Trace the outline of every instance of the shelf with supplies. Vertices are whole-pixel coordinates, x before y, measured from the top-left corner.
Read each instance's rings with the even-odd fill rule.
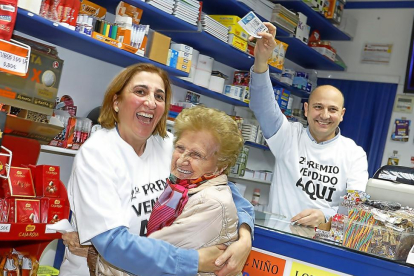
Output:
[[[241,180],[249,182],[253,182],[262,184],[267,185],[271,185],[271,183],[272,182],[259,179],[249,178],[242,177],[237,175],[229,174],[228,176],[229,180],[233,180],[236,181]]]
[[[305,68],[309,69],[338,71],[343,71],[346,69],[330,60],[313,49],[281,28],[277,28],[276,38],[281,41],[289,44],[286,54],[287,59]],[[242,17],[252,10],[251,8],[244,4],[235,0],[229,0],[225,1],[217,0],[208,0],[203,2],[203,10],[208,14],[233,14]],[[334,26],[327,20],[323,16],[318,14],[309,7],[309,15],[312,19],[307,23],[314,22],[314,18],[320,17],[320,21],[317,26],[323,26],[318,30],[324,33],[323,39],[340,40],[350,40],[350,37],[346,36],[343,32]],[[300,7],[307,4],[297,1],[284,1],[287,2],[295,2]],[[257,16],[263,21],[268,21],[259,15]]]
[[[315,11],[304,2],[301,0],[284,0],[276,2],[289,9],[301,13],[307,16],[307,25],[311,26],[311,31],[315,30],[315,29],[319,31],[322,39],[325,40],[335,40],[348,41],[352,39],[351,37],[343,32],[331,22],[321,14]]]
[[[41,148],[41,152],[43,152],[57,154],[71,156],[75,156],[78,151],[79,150],[75,150],[63,148],[52,146],[46,145],[42,145]]]
[[[174,32],[165,31],[161,32],[166,35],[171,37],[174,42],[186,44],[192,47],[197,50],[202,54],[212,57],[214,60],[236,69],[245,71],[249,71],[254,62],[254,57],[246,53],[241,51],[234,47],[226,43],[203,31],[196,33]],[[274,67],[270,66],[270,72],[275,73],[281,73],[282,71]]]
[[[215,99],[235,106],[239,106],[248,107],[248,104],[242,101],[229,97],[225,95],[208,89],[197,85],[187,81],[180,79],[176,77],[172,76],[171,80],[173,84],[182,88],[184,88],[196,93]]]
[[[270,148],[267,146],[260,144],[248,141],[247,141],[243,144],[246,146],[252,147],[264,150],[266,150],[270,151]]]
[[[179,43],[183,43],[192,47],[197,50],[202,54],[212,57],[217,61],[224,64],[239,70],[244,70],[248,71],[253,64],[254,60],[254,57],[247,54],[203,31],[198,30],[198,28],[174,16],[152,6],[145,2],[134,0],[127,0],[126,2],[143,10],[143,13],[141,23],[150,25],[150,28],[171,37],[172,41]],[[110,12],[114,12],[119,1],[120,0],[97,0],[96,3],[105,7]],[[270,67],[270,72],[279,73],[282,71],[274,67]]]
[[[197,26],[192,25],[180,19],[157,8],[143,1],[139,0],[123,0],[123,1],[136,7],[143,10],[142,18],[140,23],[146,25],[150,25],[152,30],[160,31],[164,31],[169,30],[174,31],[197,32],[198,30]],[[120,1],[121,0],[94,0],[93,2],[106,8],[108,12],[115,14],[116,8]]]
[[[137,63],[152,63],[168,72],[170,75],[185,76],[189,74],[179,70],[159,63],[112,46],[82,34],[78,33],[37,15],[22,9],[18,9],[18,15],[16,21],[15,30],[19,31],[26,34],[73,51],[119,66],[125,67]]]
[[[278,86],[284,88],[289,91],[292,92],[290,93],[301,98],[309,98],[310,92],[305,91],[291,86],[285,83],[283,83],[271,77],[271,79],[273,86]]]
[[[311,26],[311,30],[316,29],[320,31],[321,37],[325,40],[351,40],[351,37],[344,33],[323,16],[312,9],[306,3],[301,0],[284,0],[278,2],[275,4],[280,4],[287,8],[296,12],[300,12],[307,16],[307,24]],[[221,1],[223,0],[203,0],[203,10],[211,14],[227,14],[229,15],[234,14],[242,17],[253,9],[243,3],[233,0]],[[277,36],[291,36],[289,33],[279,28]],[[256,15],[263,21],[269,21],[258,14]]]

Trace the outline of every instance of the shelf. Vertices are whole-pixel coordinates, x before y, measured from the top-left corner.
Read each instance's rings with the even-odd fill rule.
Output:
[[[42,145],[41,147],[41,151],[44,152],[49,152],[51,153],[64,155],[75,156],[78,151],[79,150],[75,150],[63,148],[51,146],[46,145]]]
[[[292,94],[301,98],[308,98],[310,94],[310,92],[305,91],[291,86],[287,84],[281,82],[273,78],[271,78],[272,83],[274,86],[278,86],[286,89],[292,93],[290,94]]]
[[[341,71],[345,71],[345,68],[337,64],[310,47],[305,44],[298,39],[294,37],[278,37],[279,40],[288,44],[288,48],[286,52],[286,58],[295,63],[305,68],[318,70]]]
[[[207,13],[207,14],[228,15],[236,15],[240,17],[244,17],[246,14],[252,10],[251,8],[243,3],[236,0],[204,0],[203,3],[203,11]],[[269,21],[263,17],[259,14],[255,14],[263,21]]]
[[[278,27],[276,37],[277,39],[286,43],[289,44],[286,54],[286,58],[295,63],[305,68],[319,70],[340,71],[344,71],[345,69],[322,55],[296,38],[286,31]],[[203,2],[203,10],[211,14],[233,14],[242,17],[252,9],[247,6],[235,0],[229,0],[225,1],[219,0],[208,0]],[[331,23],[311,9],[304,3],[300,1],[283,1],[286,2],[297,2],[299,7],[310,9],[306,12],[312,15],[311,18],[318,16],[324,27],[322,30],[327,33],[333,32],[332,36],[337,38],[338,41],[344,34]],[[257,16],[263,21],[268,21],[259,15]],[[345,40],[350,40],[350,37],[342,39]],[[324,39],[327,39],[325,35]]]
[[[187,44],[197,50],[202,54],[212,57],[217,61],[234,68],[240,70],[249,71],[254,62],[254,57],[246,53],[241,51],[230,45],[203,31],[196,33],[190,33],[192,34],[181,32],[182,33],[167,32],[162,32],[166,35],[171,37],[174,42]],[[270,67],[270,72],[277,73],[281,73],[281,70],[274,67]]]
[[[351,40],[351,37],[344,33],[334,25],[327,19],[321,14],[315,11],[304,2],[300,0],[291,0],[289,1],[278,1],[277,3],[282,5],[288,9],[292,10],[296,12],[300,12],[307,16],[307,23],[311,28],[311,32],[314,30],[319,30],[322,40],[340,40],[344,41]]]
[[[241,180],[245,181],[258,183],[267,185],[271,185],[271,182],[258,179],[248,178],[246,178],[234,175],[230,175],[228,176],[229,180]]]
[[[253,147],[264,150],[270,150],[268,146],[263,145],[248,141],[247,141],[243,144],[246,146]]]
[[[171,80],[174,85],[187,89],[191,91],[223,102],[237,106],[249,107],[248,106],[248,104],[242,101],[235,99],[232,98],[225,95],[208,89],[194,84],[190,82],[180,79],[176,77],[171,77]]]
[[[18,15],[16,21],[15,30],[19,31],[37,38],[73,51],[119,66],[124,67],[137,63],[151,63],[165,70],[171,75],[184,76],[188,76],[188,73],[176,69],[150,60],[106,44],[85,35],[78,33],[32,13],[18,8]]]
[[[157,8],[145,2],[138,0],[122,0],[125,2],[139,8],[143,10],[143,12],[140,24],[150,25],[151,29],[159,31],[164,30],[176,31],[197,32],[198,29],[197,26],[192,25],[180,19]],[[121,0],[95,0],[93,2],[106,8],[108,12],[115,14],[116,8],[120,1]]]
[[[45,223],[28,224],[24,223],[0,223],[0,241],[36,241],[49,240],[60,239],[62,235],[60,233],[56,233],[56,231],[48,231],[46,227],[48,225]]]

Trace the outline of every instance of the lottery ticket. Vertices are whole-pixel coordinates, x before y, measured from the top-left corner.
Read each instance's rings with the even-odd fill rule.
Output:
[[[267,32],[268,30],[267,28],[259,18],[251,11],[247,14],[238,22],[241,27],[250,35],[257,38],[261,38],[262,37],[257,35],[258,32]]]

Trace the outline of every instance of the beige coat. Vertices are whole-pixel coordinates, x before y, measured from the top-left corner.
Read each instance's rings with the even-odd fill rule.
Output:
[[[160,239],[168,242],[178,247],[189,249],[197,249],[225,243],[228,245],[238,239],[238,221],[237,210],[233,200],[231,191],[227,183],[227,175],[220,175],[220,176],[210,180],[196,188],[189,190],[189,199],[182,212],[173,223],[173,224],[151,234],[150,238]],[[116,270],[101,258],[97,262],[97,276],[125,276],[129,274]],[[214,275],[214,273],[201,273],[197,275]]]

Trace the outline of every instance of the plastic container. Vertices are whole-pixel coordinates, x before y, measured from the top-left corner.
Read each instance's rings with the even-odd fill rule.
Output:
[[[397,261],[405,261],[411,248],[414,246],[414,232],[401,232],[384,226],[370,225],[356,221],[351,222],[346,217],[344,227],[343,246],[363,252],[385,258]]]

